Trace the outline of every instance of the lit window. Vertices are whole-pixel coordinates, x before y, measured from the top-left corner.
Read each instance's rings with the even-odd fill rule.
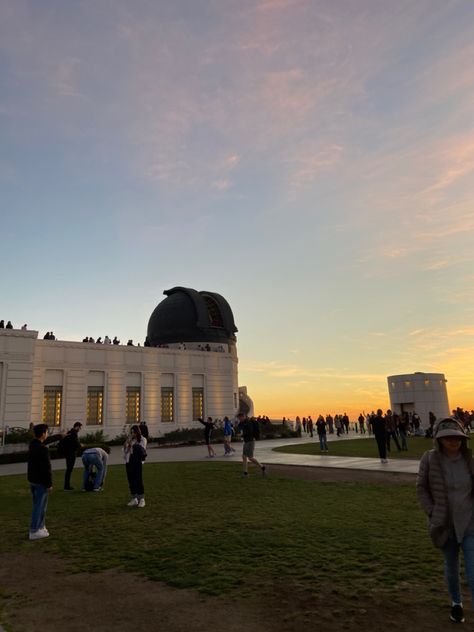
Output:
[[[140,405],[141,391],[140,387],[127,387],[126,394],[126,422],[129,424],[140,423]]]
[[[430,382],[430,380],[429,379],[425,379],[424,382],[425,386],[429,386]]]
[[[406,388],[411,387],[411,381],[405,381],[404,383]]]
[[[204,389],[200,387],[192,387],[192,398],[193,416],[193,420],[197,420],[204,417]]]
[[[54,426],[61,426],[62,395],[62,386],[57,386],[53,387],[49,386],[44,388],[43,404],[42,409],[42,422]]]
[[[174,422],[174,391],[173,387],[161,387],[161,422]]]
[[[101,425],[103,422],[103,402],[104,392],[102,387],[90,386],[92,387],[88,387],[87,400],[87,412],[86,421],[87,425]]]
[[[395,382],[391,382],[391,386],[393,390],[394,389],[396,388],[396,384]]]

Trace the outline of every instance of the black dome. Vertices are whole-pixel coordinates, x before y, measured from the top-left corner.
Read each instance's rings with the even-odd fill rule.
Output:
[[[154,310],[149,320],[147,332],[147,338],[150,346],[157,346],[163,344],[185,342],[214,342],[227,344],[236,340],[235,334],[237,330],[231,309],[227,301],[220,294],[204,291],[199,292],[193,289],[181,287],[175,287],[163,292],[167,297]]]

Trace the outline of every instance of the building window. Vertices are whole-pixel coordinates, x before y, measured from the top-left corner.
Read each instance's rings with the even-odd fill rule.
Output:
[[[204,417],[204,389],[200,387],[192,387],[192,399],[193,419],[194,421]]]
[[[209,323],[211,327],[223,328],[224,324],[222,314],[220,309],[216,301],[211,297],[207,295],[203,294],[202,296],[204,300],[207,310],[209,319]]]
[[[411,381],[405,381],[404,383],[407,388],[411,387]]]
[[[42,422],[54,426],[61,426],[62,395],[62,386],[53,387],[49,386],[44,388],[43,404],[42,411]]]
[[[174,422],[174,387],[161,387],[161,422]]]
[[[87,396],[87,412],[86,421],[87,425],[101,425],[103,422],[103,403],[104,391],[102,386],[89,386]]]
[[[395,382],[391,382],[391,386],[393,390],[394,388],[395,390],[396,386]]]
[[[132,387],[127,387],[126,394],[126,422],[130,424],[140,423],[140,411],[141,389],[140,387],[130,386]]]

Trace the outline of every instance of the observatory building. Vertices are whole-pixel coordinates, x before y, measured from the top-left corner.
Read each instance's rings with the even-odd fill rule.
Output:
[[[152,435],[157,436],[178,428],[193,427],[199,417],[211,416],[215,418],[234,417],[239,410],[238,362],[236,346],[236,328],[232,311],[227,301],[220,294],[181,287],[175,287],[164,292],[166,298],[160,302],[150,317],[144,346],[135,346],[38,339],[38,332],[13,329],[0,329],[0,430],[10,427],[28,427],[30,423],[44,422],[56,427],[69,428],[76,421],[81,421],[88,432],[103,430],[105,436],[112,438],[122,433],[125,424],[146,421]]]
[[[429,427],[429,411],[433,412],[438,419],[448,417],[450,413],[445,375],[440,373],[430,373],[416,372],[412,374],[395,375],[387,377],[391,410],[400,414],[404,412],[412,413],[416,411],[420,417],[422,426]]]

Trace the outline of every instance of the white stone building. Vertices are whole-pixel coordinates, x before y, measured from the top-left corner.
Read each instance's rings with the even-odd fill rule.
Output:
[[[440,373],[430,373],[416,372],[412,374],[394,375],[387,378],[391,410],[398,413],[417,411],[423,427],[429,427],[429,412],[432,411],[438,419],[448,417],[450,413],[445,375]]]
[[[238,363],[233,316],[228,304],[220,295],[183,288],[174,288],[164,293],[169,296],[159,304],[150,318],[145,347],[38,339],[38,332],[12,329],[0,329],[0,430],[10,427],[25,427],[42,421],[58,428],[70,428],[75,421],[81,421],[87,433],[102,429],[107,437],[112,438],[123,432],[124,425],[146,420],[152,435],[157,436],[175,429],[199,425],[197,417],[232,418],[239,410]]]

